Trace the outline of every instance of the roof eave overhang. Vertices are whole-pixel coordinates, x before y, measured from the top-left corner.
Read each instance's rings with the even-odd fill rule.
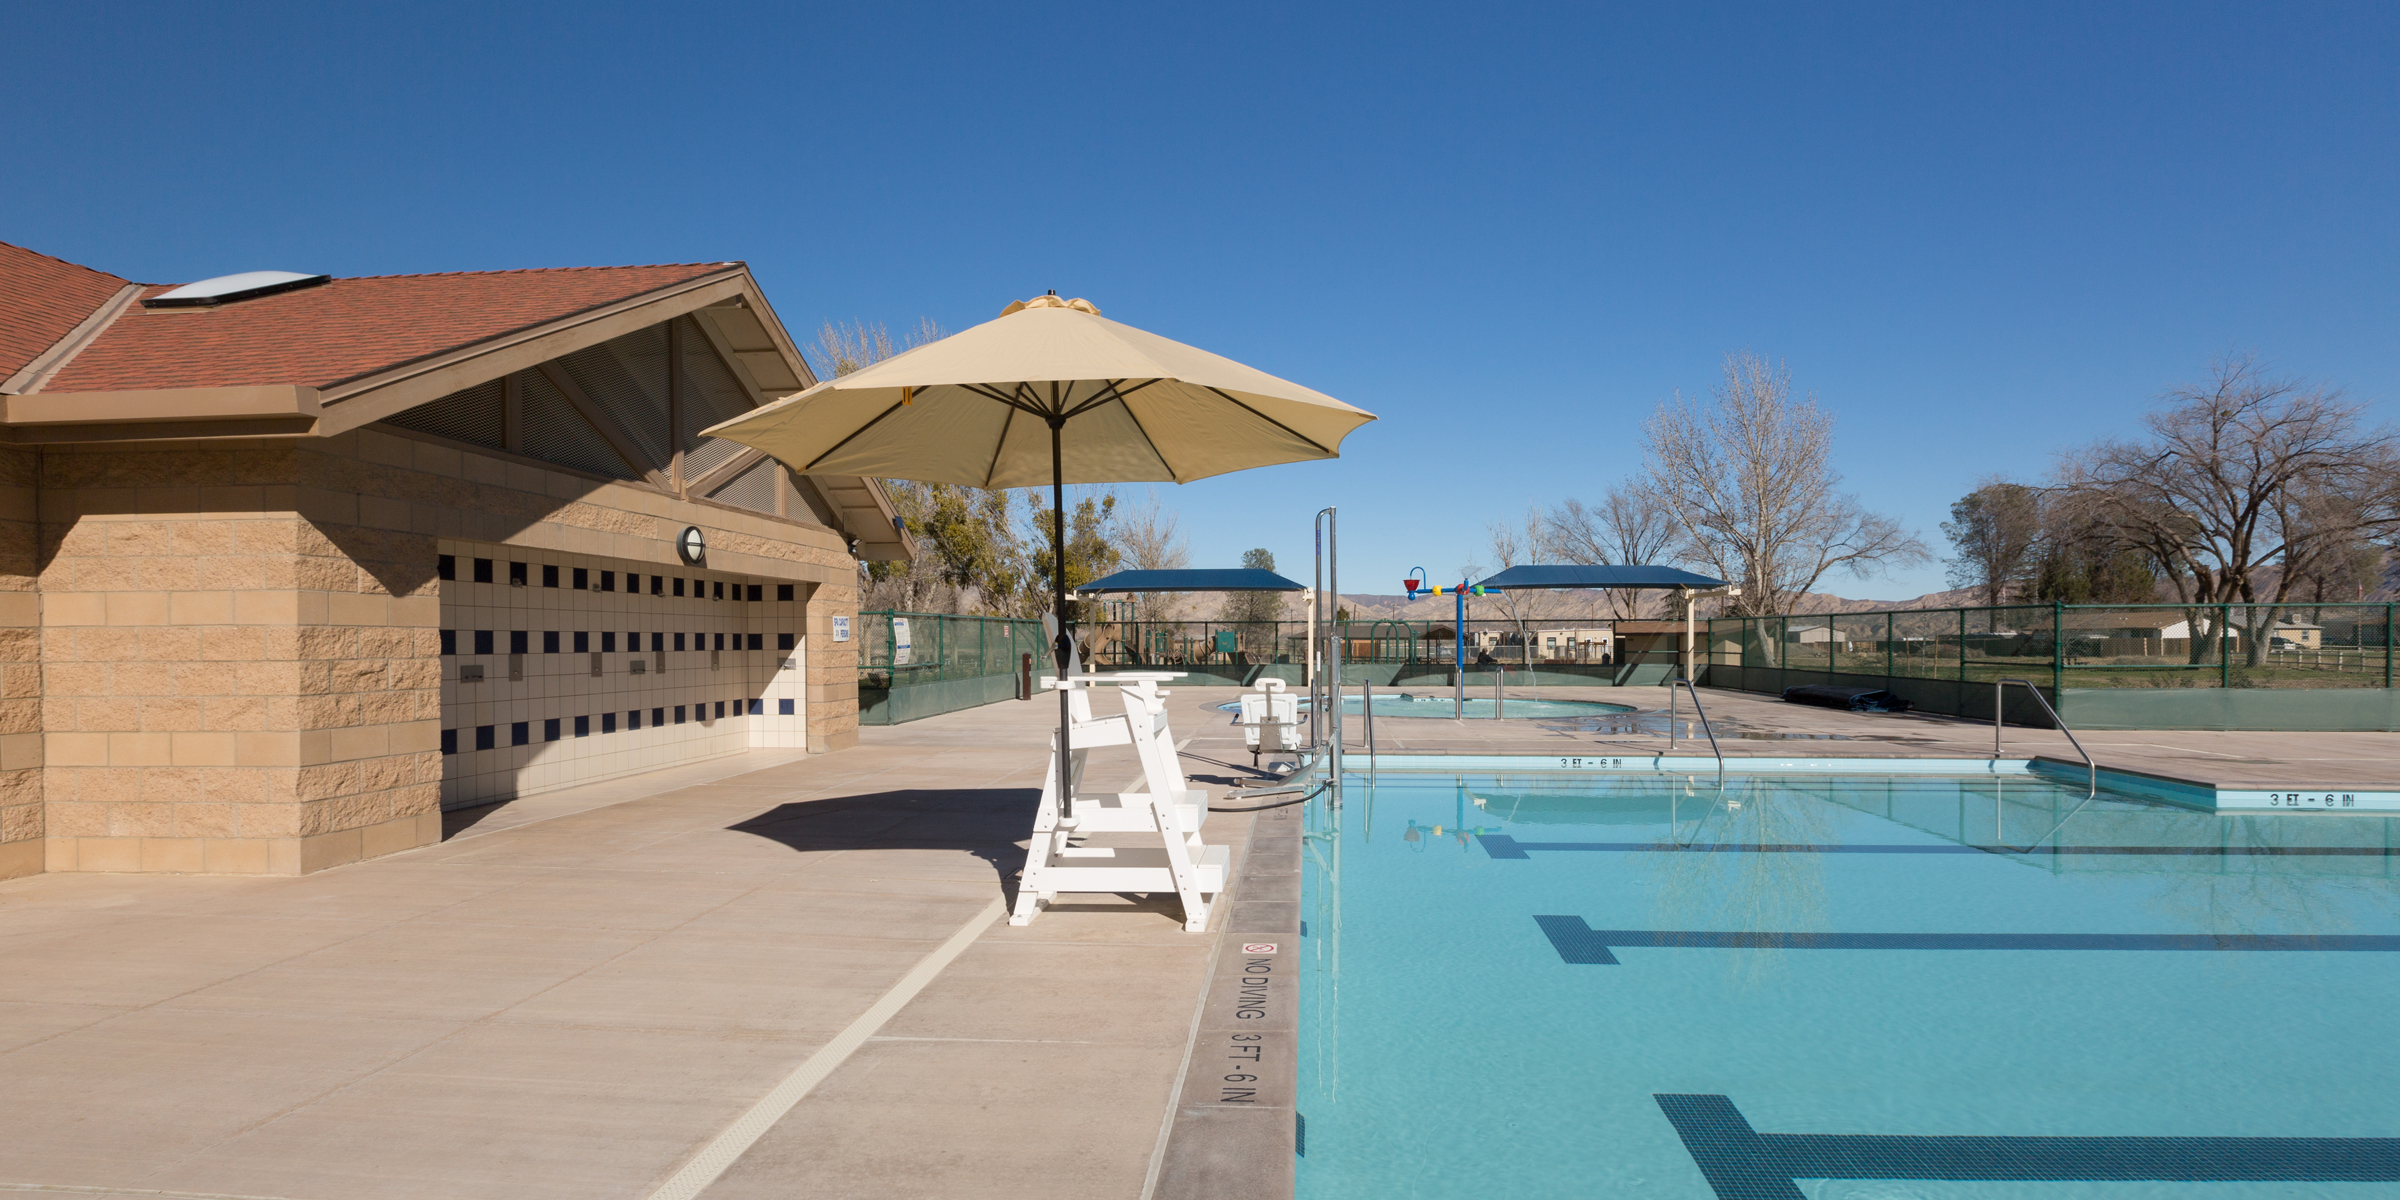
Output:
[[[913,561],[915,554],[914,538],[900,525],[886,489],[873,477],[814,475],[809,477],[824,497],[837,511],[846,532],[855,539],[854,554],[863,561]]]
[[[513,373],[702,308],[729,303],[757,303],[756,286],[743,266],[730,267],[554,320],[321,388],[323,415],[314,433],[330,438],[451,393]]]
[[[0,395],[0,441],[27,444],[334,437],[453,393],[679,316],[702,313],[718,348],[761,405],[815,385],[814,374],[745,266],[735,265],[573,314],[322,387],[284,384],[225,387]],[[815,477],[865,560],[902,561],[914,558],[913,539],[895,525],[891,500],[878,479],[846,476]],[[117,309],[136,288],[111,301]]]
[[[222,436],[256,436],[262,422],[302,434],[314,430],[322,414],[320,393],[314,388],[291,385],[252,386],[67,393],[0,396],[0,417],[16,440],[58,442],[80,431],[90,431],[96,440],[117,440],[141,434],[145,427],[172,426],[191,431],[208,431],[223,426]]]
[[[443,396],[711,305],[762,303],[745,267],[731,265],[717,271],[346,380],[314,386],[293,384],[5,395],[0,424],[11,440],[62,441],[61,432],[87,426],[112,426],[108,441],[141,436],[140,426],[157,426],[160,438],[255,437],[262,419],[268,419],[286,435],[333,437]],[[51,432],[30,439],[21,434],[45,427]]]

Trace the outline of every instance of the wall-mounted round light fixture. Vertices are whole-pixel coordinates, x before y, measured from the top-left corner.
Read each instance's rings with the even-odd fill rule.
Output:
[[[686,564],[696,566],[700,565],[704,562],[706,548],[703,532],[696,526],[688,526],[679,536],[676,544],[679,555]]]

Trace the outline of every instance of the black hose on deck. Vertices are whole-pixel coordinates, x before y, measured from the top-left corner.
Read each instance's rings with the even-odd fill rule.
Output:
[[[1263,811],[1303,803],[1326,790],[1326,783],[1320,782],[1313,788],[1308,790],[1295,799],[1279,801],[1274,803],[1238,808],[1227,808],[1210,805],[1207,812],[1239,813]],[[1261,792],[1252,792],[1251,795],[1274,794],[1279,791],[1296,789],[1272,789]]]

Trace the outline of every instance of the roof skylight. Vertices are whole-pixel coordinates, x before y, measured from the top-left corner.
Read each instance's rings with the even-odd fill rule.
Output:
[[[164,308],[213,306],[280,293],[327,282],[332,277],[324,274],[306,274],[284,271],[251,271],[212,278],[184,285],[142,301],[145,307]]]

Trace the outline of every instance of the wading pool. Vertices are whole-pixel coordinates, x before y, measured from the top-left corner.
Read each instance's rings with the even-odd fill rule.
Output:
[[[1494,700],[1489,697],[1469,698],[1463,703],[1465,719],[1548,719],[1588,717],[1639,712],[1635,706],[1580,700],[1507,699],[1496,714]],[[1438,692],[1380,692],[1373,697],[1373,713],[1379,718],[1453,719],[1460,714],[1453,694]],[[1361,715],[1365,710],[1363,697],[1345,694],[1341,705],[1346,715]],[[1238,714],[1241,707],[1237,701],[1218,705],[1219,710]],[[1310,702],[1302,698],[1300,708],[1304,713],[1310,709]]]

